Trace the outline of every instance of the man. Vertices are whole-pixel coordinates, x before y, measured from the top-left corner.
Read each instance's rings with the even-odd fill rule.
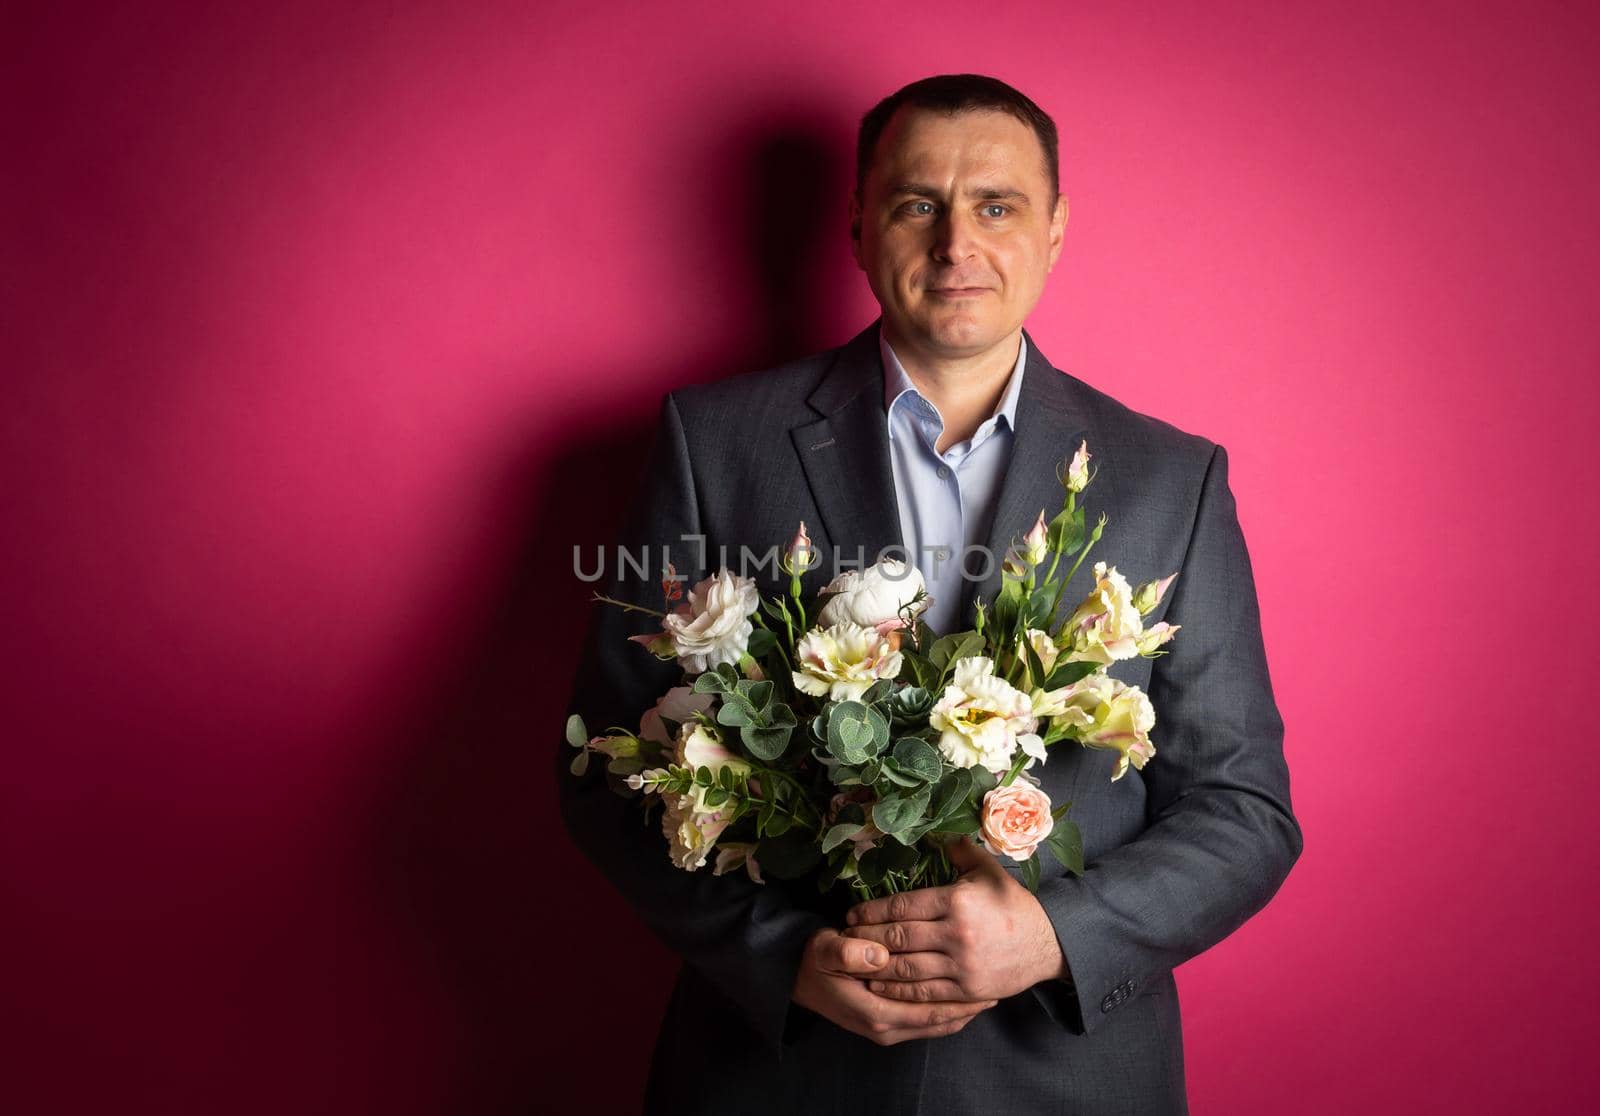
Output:
[[[903,546],[927,576],[940,630],[971,626],[976,598],[993,599],[1005,544],[1061,499],[1057,469],[1085,439],[1100,470],[1087,502],[1111,517],[1102,551],[1135,581],[1179,571],[1153,620],[1183,626],[1168,655],[1118,664],[1118,676],[1147,690],[1158,712],[1155,758],[1113,784],[1111,754],[1060,744],[1038,772],[1053,802],[1069,802],[1085,837],[1085,875],[1045,874],[1036,897],[990,854],[967,843],[952,853],[965,872],[958,883],[838,910],[800,888],[674,868],[658,833],[599,779],[561,775],[564,817],[576,841],[656,933],[686,960],[654,1051],[649,1106],[661,1112],[953,1113],[990,1112],[1185,1112],[1181,1031],[1172,968],[1226,936],[1274,894],[1301,849],[1259,627],[1253,581],[1220,446],[1136,412],[1052,367],[1022,327],[1060,253],[1068,205],[1058,186],[1056,129],[1046,114],[1011,86],[972,74],[920,80],[892,95],[863,118],[851,217],[854,252],[883,315],[846,346],[766,371],[668,393],[649,466],[620,541],[629,548],[671,546],[677,570],[693,579],[784,542],[804,519],[823,562],[806,576],[812,592],[839,570]],[[571,707],[593,726],[634,724],[680,675],[625,640],[648,619],[604,605],[592,622]],[[656,581],[612,575],[606,593],[659,608]],[[1089,585],[1082,569],[1067,599]]]

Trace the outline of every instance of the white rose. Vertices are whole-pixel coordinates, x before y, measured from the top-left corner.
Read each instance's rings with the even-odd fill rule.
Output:
[[[844,571],[826,586],[824,592],[831,595],[817,619],[819,627],[846,622],[877,630],[881,634],[907,626],[901,611],[920,592],[925,594],[925,584],[920,570],[900,560],[885,559],[866,569]],[[910,611],[913,616],[921,614],[932,602],[932,597],[924,596]]]
[[[1029,697],[993,673],[994,661],[980,655],[957,660],[952,679],[928,716],[931,725],[941,731],[937,746],[947,761],[957,767],[982,766],[998,774],[1008,771],[1019,747],[1036,759],[1043,756],[1042,742],[1035,732],[1039,725]]]
[[[754,626],[749,618],[759,606],[760,596],[753,579],[735,575],[724,569],[698,583],[689,593],[689,600],[663,618],[662,627],[684,669],[692,673],[703,672],[723,663],[736,663],[745,651]]]
[[[800,669],[792,672],[793,684],[805,694],[837,700],[855,700],[877,680],[897,677],[902,665],[902,655],[892,647],[889,639],[874,629],[845,621],[807,632],[796,645],[795,653]]]

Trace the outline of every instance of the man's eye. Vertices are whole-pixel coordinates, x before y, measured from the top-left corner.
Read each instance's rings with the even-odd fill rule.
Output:
[[[987,216],[998,218],[1004,216],[1007,211],[1005,206],[997,203],[990,203],[984,207],[984,211]]]
[[[910,204],[910,211],[915,215],[922,216],[931,215],[934,210],[933,204],[924,200],[919,201],[915,201]]]

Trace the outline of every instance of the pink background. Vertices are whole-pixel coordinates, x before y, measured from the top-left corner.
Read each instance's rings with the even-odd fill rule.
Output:
[[[976,69],[1010,79],[1057,117],[1071,211],[1064,256],[1029,326],[1052,361],[1129,403],[1224,443],[1252,556],[1307,850],[1278,897],[1239,933],[1180,970],[1192,1103],[1196,1113],[1568,1111],[1596,1102],[1596,766],[1588,681],[1596,662],[1596,192],[1600,34],[1585,5],[1320,5],[1180,4],[1090,13],[1052,4],[890,6],[868,17],[854,4],[352,4],[290,3],[15,11],[6,21],[4,322],[4,778],[0,778],[5,1094],[59,1112],[91,1101],[161,1111],[501,1111],[565,1097],[633,1107],[673,966],[558,830],[549,773],[587,592],[570,577],[570,546],[606,539],[662,392],[843,342],[876,312],[848,254],[844,208],[855,119],[878,97],[926,73]]]

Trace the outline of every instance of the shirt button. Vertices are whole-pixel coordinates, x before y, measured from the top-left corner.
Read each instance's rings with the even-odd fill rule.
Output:
[[[949,549],[941,546],[936,549],[935,555],[940,561],[947,559],[949,556]]]
[[[948,478],[950,472],[949,468],[945,466],[940,466],[937,471],[937,476],[942,479]]]

